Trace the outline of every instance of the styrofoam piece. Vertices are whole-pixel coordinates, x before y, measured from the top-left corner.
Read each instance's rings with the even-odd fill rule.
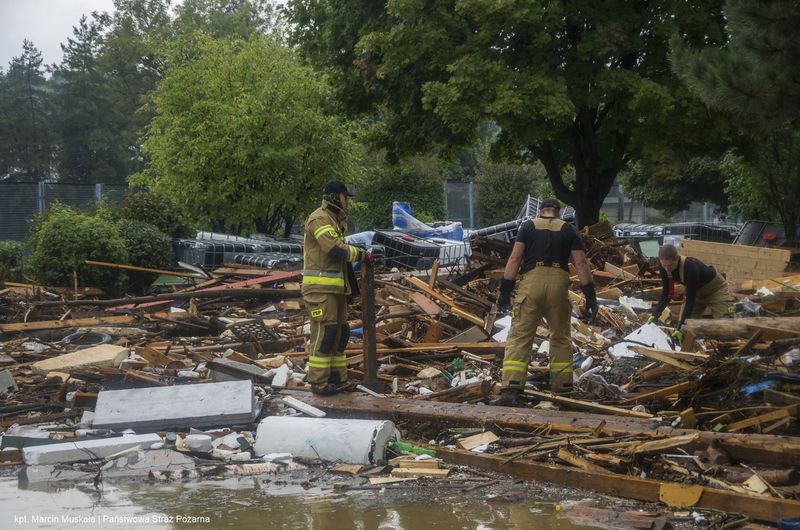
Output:
[[[658,349],[673,349],[670,337],[664,332],[654,323],[649,323],[640,327],[624,338],[625,339],[608,350],[610,355],[615,358],[629,358],[639,356],[628,346],[645,346]],[[634,343],[624,341],[636,341]]]
[[[297,457],[365,465],[385,461],[387,444],[400,439],[400,433],[391,421],[270,416],[260,422],[256,433],[255,454],[261,456],[271,453],[290,453]]]
[[[205,434],[189,434],[184,439],[185,446],[188,450],[198,452],[210,452],[212,449],[212,436]]]
[[[117,454],[124,450],[139,446],[143,448],[149,448],[154,444],[162,441],[158,434],[147,434],[97,439],[26,447],[23,450],[23,460],[27,465],[66,463],[79,461],[100,459]]]
[[[624,307],[628,307],[632,309],[649,310],[652,308],[652,304],[650,302],[634,297],[628,297],[623,295],[619,297],[620,304]]]
[[[254,394],[252,381],[248,380],[161,387],[153,387],[99,392],[97,402],[93,427],[115,429],[123,428],[146,429],[200,427],[204,426],[245,424],[254,421],[259,411]]]
[[[495,326],[500,328],[500,331],[491,336],[496,342],[506,342],[511,325],[512,319],[512,315],[508,315],[496,320],[494,323]]]
[[[325,412],[317,408],[312,406],[305,403],[300,400],[290,396],[284,396],[282,399],[284,403],[290,407],[303,413],[309,416],[320,418],[327,416]]]

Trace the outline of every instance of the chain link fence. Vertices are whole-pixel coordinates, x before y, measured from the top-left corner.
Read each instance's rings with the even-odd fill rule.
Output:
[[[55,202],[80,208],[95,205],[103,199],[114,203],[122,203],[129,189],[125,186],[98,184],[90,185],[65,184],[41,182],[39,183],[0,183],[0,240],[23,240],[27,231],[27,223],[33,214],[42,212]]]

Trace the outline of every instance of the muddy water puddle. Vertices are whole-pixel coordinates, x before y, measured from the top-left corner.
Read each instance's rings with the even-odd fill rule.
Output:
[[[328,530],[350,529],[369,530],[398,529],[408,530],[427,529],[579,529],[592,527],[574,525],[556,511],[555,498],[544,501],[534,492],[529,491],[520,502],[496,505],[487,502],[487,497],[521,486],[512,484],[490,491],[461,492],[427,486],[337,493],[331,483],[310,488],[307,482],[253,477],[200,482],[166,483],[123,482],[102,484],[99,492],[89,483],[56,490],[19,489],[16,477],[0,477],[0,529],[51,528],[57,529],[122,528],[170,529],[174,528],[299,529]]]

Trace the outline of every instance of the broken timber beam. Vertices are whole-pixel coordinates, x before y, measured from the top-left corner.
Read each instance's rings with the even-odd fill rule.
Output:
[[[75,319],[41,321],[0,324],[0,331],[5,332],[27,331],[56,329],[88,326],[109,325],[120,325],[136,323],[140,320],[136,315],[121,315],[117,316],[97,317],[91,317]],[[158,317],[168,317],[172,319],[176,319],[189,318],[189,314],[175,313],[165,313],[151,315]]]
[[[591,433],[605,420],[603,431],[611,435],[645,434],[654,437],[677,436],[699,432],[698,446],[706,446],[713,441],[718,441],[726,452],[734,459],[750,462],[759,462],[780,467],[800,466],[800,440],[796,437],[775,435],[720,433],[653,425],[653,419],[624,417],[590,413],[490,406],[480,407],[465,403],[434,402],[423,400],[375,398],[366,396],[340,394],[332,397],[309,396],[307,392],[285,390],[284,394],[302,398],[304,402],[333,414],[350,417],[356,416],[374,419],[391,419],[395,418],[486,425],[495,424],[502,427],[523,430],[529,430],[549,426],[554,431],[569,433]]]
[[[669,396],[674,395],[694,387],[695,383],[694,381],[685,381],[671,386],[631,396],[618,402],[619,405],[626,405],[649,400],[665,398]]]
[[[213,290],[204,290],[168,293],[157,295],[105,300],[82,300],[35,302],[34,305],[38,307],[63,306],[94,306],[103,307],[124,304],[140,304],[154,302],[159,302],[159,305],[166,304],[172,301],[192,299],[234,297],[245,298],[249,297],[258,298],[272,298],[278,300],[288,298],[300,298],[300,290],[271,289],[237,288],[239,289]]]
[[[603,473],[556,465],[540,463],[517,459],[511,465],[505,464],[502,457],[455,449],[447,449],[437,446],[430,448],[435,449],[438,458],[455,465],[464,465],[483,470],[510,474],[529,480],[541,481],[570,487],[593,490],[601,493],[648,502],[660,502],[660,492],[673,484],[668,482],[617,474],[611,480],[607,471]],[[774,524],[781,515],[800,513],[800,501],[745,495],[728,491],[704,487],[701,495],[694,507],[741,513],[749,517]]]
[[[481,327],[485,325],[484,319],[470,313],[458,306],[455,300],[431,288],[428,284],[416,277],[410,276],[405,280],[415,287],[419,289],[429,296],[442,302],[448,306],[453,314]]]
[[[700,338],[724,340],[730,340],[738,338],[748,338],[753,334],[752,330],[758,326],[794,331],[800,331],[800,317],[751,317],[753,318],[721,319],[690,319],[685,322],[684,329],[693,333]]]

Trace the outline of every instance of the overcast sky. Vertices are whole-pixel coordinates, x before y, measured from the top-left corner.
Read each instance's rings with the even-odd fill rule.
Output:
[[[82,14],[88,15],[93,11],[113,11],[113,0],[0,0],[0,65],[6,71],[11,58],[21,54],[23,39],[31,40],[42,53],[45,64],[60,63],[62,56],[60,44],[72,35],[72,27],[77,24]]]

